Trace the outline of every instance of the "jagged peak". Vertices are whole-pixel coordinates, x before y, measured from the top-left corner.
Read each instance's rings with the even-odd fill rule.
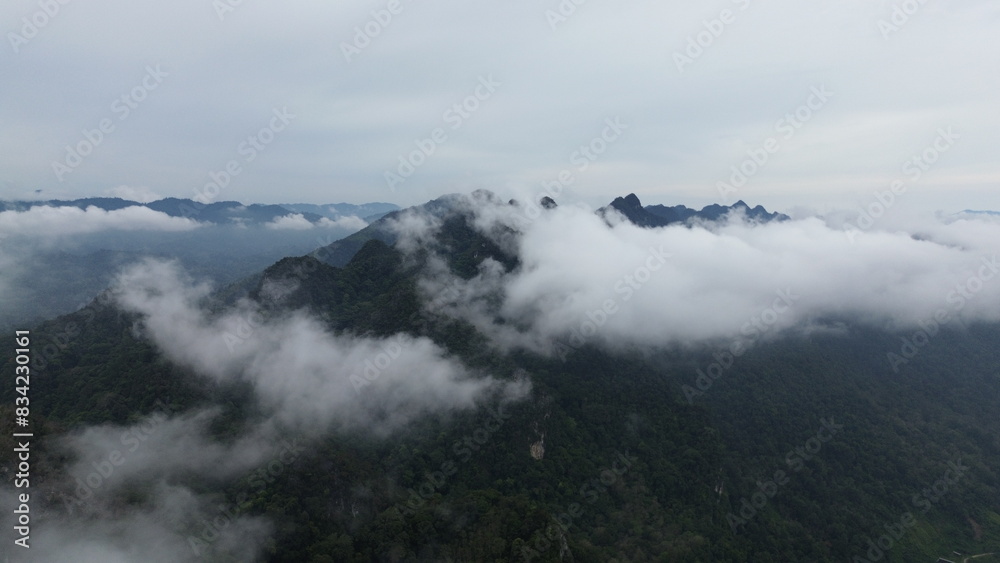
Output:
[[[624,197],[625,198],[620,197],[615,199],[612,205],[619,202],[628,206],[629,207],[636,207],[641,208],[642,206],[641,202],[637,196],[633,193],[631,193]]]

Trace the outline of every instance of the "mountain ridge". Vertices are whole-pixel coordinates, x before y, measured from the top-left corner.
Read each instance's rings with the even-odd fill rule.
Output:
[[[633,192],[626,196],[616,198],[607,206],[598,211],[603,217],[612,209],[618,211],[630,221],[638,226],[654,228],[700,220],[705,221],[718,221],[728,214],[735,212],[742,213],[749,221],[761,223],[789,220],[789,216],[779,213],[770,213],[761,205],[752,208],[741,200],[730,206],[712,204],[698,210],[681,205],[672,206],[656,205],[643,206],[640,200]]]
[[[696,210],[680,205],[669,207],[662,205],[643,206],[635,194],[615,198],[611,203],[594,212],[604,218],[611,208],[619,211],[631,222],[639,227],[653,228],[676,224],[685,224],[689,226],[694,222],[716,222],[737,211],[752,222],[765,223],[771,221],[784,221],[790,218],[785,214],[768,212],[761,204],[751,208],[742,200],[731,206],[715,204]],[[403,213],[413,211],[425,211],[440,217],[462,210],[467,205],[464,194],[453,193],[444,195],[422,204],[392,211],[372,222],[368,226],[353,234],[318,250],[324,256],[323,260],[332,266],[343,267],[366,242],[375,239],[392,246],[396,241],[396,235],[387,225]],[[467,196],[492,205],[505,205],[492,191],[480,189]],[[542,212],[557,208],[559,204],[548,195],[536,202]],[[506,206],[518,207],[522,205],[517,199],[507,201]]]

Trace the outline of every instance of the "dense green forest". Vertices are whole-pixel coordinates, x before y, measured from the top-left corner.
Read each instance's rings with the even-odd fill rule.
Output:
[[[342,268],[310,256],[284,259],[256,277],[218,293],[208,306],[220,310],[243,293],[269,307],[261,295],[261,279],[293,278],[301,283],[280,308],[307,308],[335,331],[384,337],[400,332],[426,336],[469,366],[506,378],[529,377],[534,388],[525,400],[428,418],[380,440],[334,431],[306,445],[286,470],[263,481],[258,473],[247,474],[214,491],[242,514],[263,516],[276,525],[265,558],[275,562],[462,561],[872,561],[915,562],[1000,551],[1000,327],[993,325],[943,330],[897,373],[887,368],[886,350],[898,349],[900,336],[858,327],[762,342],[731,363],[696,396],[689,396],[699,370],[717,361],[715,348],[607,351],[587,344],[573,349],[563,358],[497,350],[470,324],[425,311],[415,284],[421,264],[373,238]],[[103,296],[81,311],[42,324],[35,331],[37,375],[33,380],[32,407],[39,429],[37,473],[42,489],[69,462],[48,445],[53,436],[89,425],[131,423],[167,404],[174,413],[211,403],[224,409],[211,430],[219,441],[230,439],[261,415],[246,385],[213,383],[167,361],[135,329],[137,319]],[[458,217],[445,222],[440,241],[455,273],[469,278],[487,256],[513,269],[518,262]],[[12,388],[0,389],[0,442],[8,441]],[[65,511],[54,489],[39,510]],[[142,490],[121,493],[122,505],[141,500]],[[224,560],[206,543],[207,560]],[[13,379],[13,364],[3,366],[4,379]]]

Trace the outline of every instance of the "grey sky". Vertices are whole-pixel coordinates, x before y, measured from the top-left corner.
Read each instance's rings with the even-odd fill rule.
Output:
[[[857,208],[899,178],[906,184],[898,207],[1000,209],[998,78],[1000,5],[984,1],[717,1],[680,6],[654,1],[507,2],[373,1],[344,3],[243,1],[229,12],[227,0],[53,2],[59,12],[47,17],[37,0],[9,0],[0,9],[5,44],[0,49],[0,198],[65,197],[135,193],[262,202],[390,201],[404,206],[420,203],[443,193],[485,188],[504,193],[536,192],[566,169],[572,176],[561,197],[594,205],[633,191],[647,203],[702,205],[723,200],[717,183],[730,181],[733,166],[754,169],[748,150],[768,156],[743,186],[726,195],[775,208]],[[89,148],[84,130],[100,130],[103,119],[109,132],[74,168],[66,146]],[[908,160],[935,145],[937,161],[917,178],[903,170]],[[433,151],[406,178],[398,160],[418,150],[417,139]],[[231,164],[230,182],[215,193],[204,187]],[[590,143],[606,150],[591,162],[577,150]],[[391,7],[397,12],[383,26],[373,14]],[[950,129],[958,137],[942,143],[938,130]],[[805,120],[778,122],[798,110]],[[22,18],[41,24],[34,35]],[[401,182],[387,182],[386,173],[400,174]],[[701,35],[701,52],[688,46]],[[897,6],[896,31],[888,25]],[[378,36],[357,38],[367,28]],[[143,100],[123,100],[133,92]]]

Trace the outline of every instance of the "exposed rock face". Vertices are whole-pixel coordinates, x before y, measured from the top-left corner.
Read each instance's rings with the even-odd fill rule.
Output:
[[[540,440],[533,443],[530,447],[530,454],[534,460],[539,460],[543,459],[545,451],[544,440],[544,434],[542,434]]]

